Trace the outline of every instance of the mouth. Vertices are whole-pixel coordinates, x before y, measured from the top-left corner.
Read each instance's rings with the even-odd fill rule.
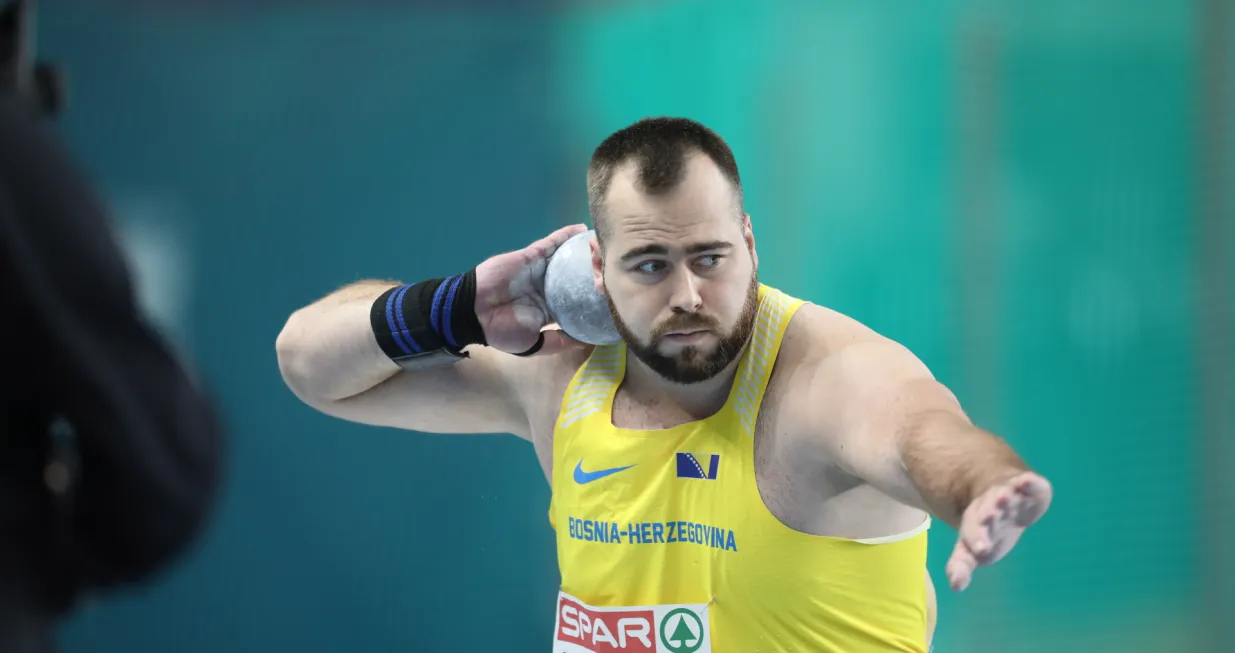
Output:
[[[692,342],[701,339],[709,333],[706,329],[691,329],[687,330],[683,330],[666,333],[663,337],[664,341],[681,343]]]

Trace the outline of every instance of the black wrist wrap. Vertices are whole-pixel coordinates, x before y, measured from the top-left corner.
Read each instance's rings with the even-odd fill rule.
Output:
[[[465,357],[461,350],[470,344],[486,344],[483,331],[475,313],[476,276],[474,268],[465,273],[446,278],[431,279],[390,289],[377,298],[371,307],[370,316],[372,329],[382,350],[394,361],[415,358],[445,351],[457,357]]]

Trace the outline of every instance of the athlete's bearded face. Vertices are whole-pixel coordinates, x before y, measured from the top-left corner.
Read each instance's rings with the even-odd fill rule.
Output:
[[[707,380],[723,371],[737,358],[753,331],[758,304],[757,256],[748,216],[736,212],[733,187],[707,156],[695,155],[688,160],[685,178],[671,194],[651,197],[636,190],[630,168],[615,171],[605,203],[606,221],[604,251],[594,245],[593,264],[597,286],[607,299],[616,326],[632,355],[669,381],[686,384]]]

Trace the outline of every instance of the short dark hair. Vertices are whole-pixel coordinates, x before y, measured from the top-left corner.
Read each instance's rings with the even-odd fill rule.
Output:
[[[742,186],[735,158],[727,143],[716,133],[697,121],[676,117],[653,117],[642,119],[608,136],[594,151],[588,170],[588,193],[589,211],[599,238],[603,242],[606,231],[602,209],[615,169],[632,160],[636,167],[636,185],[642,192],[653,195],[665,195],[675,190],[684,178],[687,158],[690,154],[701,153],[709,158],[733,185],[739,216],[742,209]]]

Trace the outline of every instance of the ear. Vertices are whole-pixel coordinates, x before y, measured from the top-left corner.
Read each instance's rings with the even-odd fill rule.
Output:
[[[751,253],[754,266],[758,269],[758,258],[753,231],[749,214],[743,213],[742,225],[743,237]]]
[[[603,254],[600,247],[597,236],[593,235],[590,240],[590,248],[592,263],[593,280],[595,289],[599,292],[604,293],[603,266]]]

